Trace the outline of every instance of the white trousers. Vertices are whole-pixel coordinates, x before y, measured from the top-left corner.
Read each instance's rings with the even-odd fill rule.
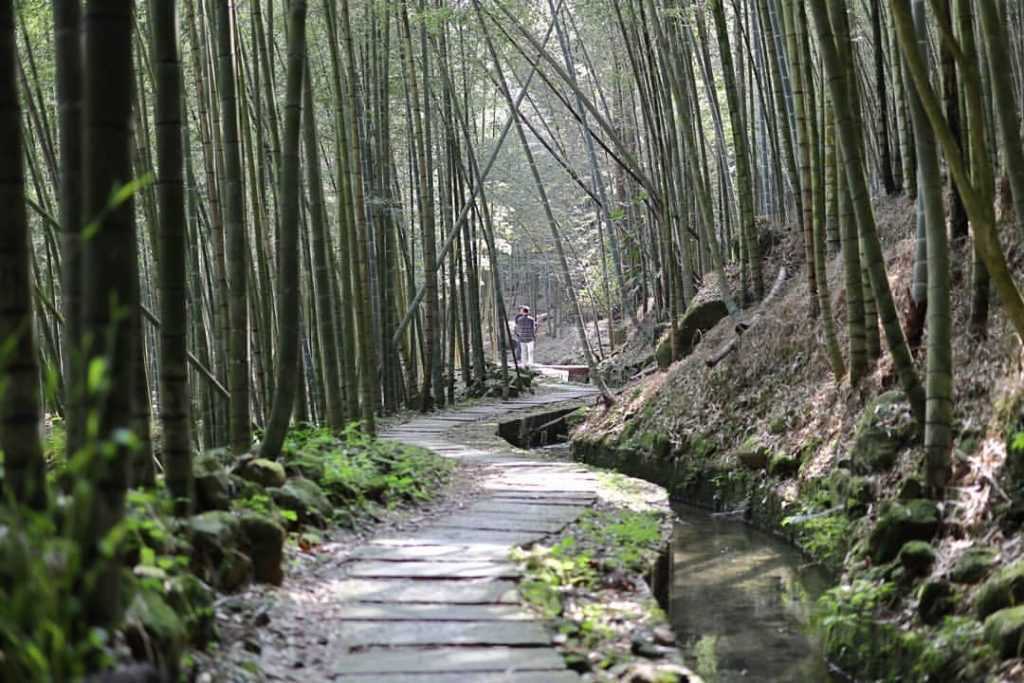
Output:
[[[531,367],[534,363],[534,341],[520,341],[521,360],[524,367]]]

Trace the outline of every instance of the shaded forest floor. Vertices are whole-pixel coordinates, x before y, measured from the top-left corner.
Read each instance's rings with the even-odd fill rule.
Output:
[[[791,275],[781,296],[767,307],[760,322],[740,339],[739,349],[713,368],[706,362],[735,336],[728,318],[706,333],[692,354],[667,369],[627,383],[611,411],[594,410],[574,435],[577,457],[660,481],[678,498],[732,512],[785,535],[841,576],[842,584],[822,601],[832,618],[826,634],[830,656],[842,666],[863,675],[890,675],[904,668],[909,679],[978,680],[981,673],[1012,677],[1024,674],[1019,660],[998,661],[1020,620],[1000,629],[985,618],[1024,597],[1023,547],[1018,532],[1024,498],[1018,461],[1024,453],[1022,406],[1024,393],[1019,344],[993,298],[988,339],[978,340],[968,334],[971,306],[970,253],[956,252],[954,290],[955,445],[952,478],[946,499],[937,510],[921,500],[923,449],[897,385],[890,358],[885,354],[857,389],[834,381],[824,350],[821,325],[810,319],[806,273],[793,268],[802,248],[792,232],[779,240],[765,265],[766,283],[785,264]],[[883,199],[875,206],[892,288],[902,317],[907,316],[914,247],[914,206],[902,199]],[[844,292],[841,256],[829,262],[829,281],[840,343],[845,345]],[[1010,263],[1021,274],[1021,254],[1010,250]],[[920,528],[899,519],[923,513]],[[916,361],[923,377],[924,341]],[[904,661],[880,662],[900,651]],[[970,565],[980,567],[967,576],[958,570]],[[903,540],[923,543],[904,550]]]
[[[394,510],[380,509],[356,529],[332,526],[319,532],[316,545],[289,544],[286,551],[284,583],[280,586],[253,583],[241,592],[222,595],[215,604],[217,629],[220,642],[205,653],[195,653],[200,681],[317,680],[317,669],[325,664],[327,649],[334,645],[337,626],[330,616],[337,607],[332,598],[331,587],[340,576],[352,550],[375,536],[413,529],[465,506],[480,495],[479,482],[483,475],[483,466],[464,462],[454,469],[449,479],[429,503]]]
[[[513,552],[512,559],[522,571],[520,592],[532,617],[547,626],[543,644],[556,647],[569,667],[566,680],[601,681],[637,680],[698,681],[682,664],[667,618],[657,604],[647,580],[671,536],[672,520],[665,489],[617,474],[582,474],[597,485],[580,518],[527,550]],[[279,587],[253,585],[240,592],[220,595],[215,605],[219,643],[205,653],[194,653],[200,682],[299,681],[335,680],[343,652],[349,651],[340,619],[352,606],[339,599],[339,589],[350,576],[354,559],[373,539],[407,537],[422,529],[444,524],[444,517],[469,510],[495,492],[487,484],[501,468],[495,463],[510,458],[520,466],[535,459],[546,470],[568,460],[567,448],[527,452],[510,445],[497,435],[498,422],[493,417],[454,427],[442,438],[484,456],[480,461],[459,457],[447,483],[422,505],[396,510],[380,510],[356,531],[334,527],[322,530],[315,545],[288,544],[284,582]],[[520,410],[502,414],[498,420],[571,411],[579,402],[547,404],[541,412]],[[477,401],[470,411],[487,411],[487,402]],[[541,397],[557,388],[541,385],[536,390]],[[386,659],[389,651],[400,657],[409,647],[378,653]],[[391,423],[402,433],[406,430],[400,417]],[[470,672],[457,680],[475,680]],[[428,673],[415,679],[433,680]]]

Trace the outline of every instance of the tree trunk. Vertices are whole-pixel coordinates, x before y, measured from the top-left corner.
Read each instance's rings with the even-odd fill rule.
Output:
[[[282,164],[280,196],[281,206],[278,258],[278,352],[273,407],[261,447],[261,455],[272,460],[280,453],[295,405],[300,383],[297,373],[299,367],[299,309],[300,305],[299,232],[300,227],[299,200],[301,189],[299,156],[303,77],[305,59],[306,5],[305,0],[290,0],[289,11],[288,54],[286,85],[285,126],[282,150]],[[316,113],[311,110],[306,112],[306,118],[312,118]]]
[[[231,396],[229,421],[230,425],[230,447],[236,454],[248,451],[252,442],[249,385],[249,335],[247,286],[249,257],[244,220],[244,209],[237,118],[236,90],[230,16],[228,0],[216,0],[219,55],[218,77],[221,102],[221,121],[224,157],[225,236],[229,284],[228,377]]]
[[[163,461],[167,486],[174,500],[176,513],[185,517],[193,510],[194,488],[192,465],[191,422],[188,385],[187,356],[186,220],[184,192],[181,83],[182,79],[177,44],[176,1],[152,3],[151,27],[156,63],[156,93],[154,119],[156,128],[158,169],[157,186],[159,208],[161,333],[160,382]]]
[[[89,479],[92,486],[89,504],[78,519],[83,548],[82,566],[98,568],[97,578],[85,597],[84,615],[91,626],[112,626],[122,612],[120,569],[117,562],[101,549],[108,532],[120,521],[128,482],[128,460],[131,455],[131,434],[135,398],[133,364],[138,342],[129,319],[138,302],[133,196],[138,184],[131,181],[130,149],[133,3],[88,0],[82,24],[83,92],[83,216],[87,222],[83,237],[83,334],[92,341],[87,351],[89,384],[86,416],[97,420],[95,431],[88,435],[91,456]]]
[[[0,206],[4,207],[5,229],[0,230],[0,270],[4,275],[0,296],[0,334],[5,346],[0,373],[3,389],[0,395],[0,447],[4,454],[4,493],[10,494],[19,503],[42,509],[47,501],[45,467],[39,436],[40,403],[38,388],[39,370],[34,337],[30,272],[31,241],[24,194],[23,145],[21,130],[21,114],[16,83],[16,47],[13,0],[0,0]]]

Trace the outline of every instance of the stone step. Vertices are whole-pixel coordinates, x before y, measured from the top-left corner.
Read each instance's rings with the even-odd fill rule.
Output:
[[[530,621],[535,618],[518,605],[496,604],[471,604],[467,605],[400,603],[353,603],[345,606],[338,621],[431,621],[435,622],[456,621],[470,621],[474,622],[493,621]]]
[[[490,578],[515,579],[522,574],[515,566],[507,562],[489,562],[484,560],[468,562],[429,561],[359,561],[347,567],[347,574],[352,577],[367,578],[412,578],[421,579],[425,578],[444,579]]]
[[[565,671],[565,666],[561,656],[551,647],[524,648],[495,647],[483,648],[443,647],[434,649],[417,648],[371,649],[360,653],[341,656],[329,666],[335,674],[453,673],[458,674],[483,673],[498,674],[535,671]],[[338,680],[347,680],[343,676]]]
[[[396,532],[354,549],[342,564],[347,576],[331,585],[338,629],[331,641],[325,680],[362,683],[577,683],[581,677],[566,669],[561,655],[550,645],[550,633],[523,608],[517,588],[518,568],[507,559],[512,548],[541,540],[576,519],[595,501],[596,477],[576,464],[534,461],[511,447],[490,449],[465,445],[448,436],[461,425],[499,420],[512,411],[582,400],[597,394],[592,387],[583,386],[521,396],[509,401],[426,415],[384,431],[383,438],[426,448],[453,460],[483,462],[483,495],[465,508],[408,532]],[[312,683],[321,679],[304,671],[300,679]]]
[[[342,624],[337,633],[337,640],[350,650],[371,647],[436,646],[486,646],[535,647],[549,645],[551,636],[545,628],[536,622],[524,621],[485,621],[481,622],[465,621],[350,621]]]
[[[503,561],[508,559],[510,547],[504,544],[477,545],[473,546],[457,543],[442,543],[411,545],[387,545],[378,543],[359,547],[353,550],[349,557],[352,560],[403,561],[456,561],[471,560]]]
[[[506,580],[472,579],[454,581],[399,579],[346,579],[332,586],[332,597],[339,602],[414,603],[457,604],[520,604],[516,582]]]
[[[379,673],[350,675],[344,674],[334,679],[346,683],[578,683],[582,680],[574,671],[556,671],[493,673],[480,672],[458,673],[409,673],[383,674]]]

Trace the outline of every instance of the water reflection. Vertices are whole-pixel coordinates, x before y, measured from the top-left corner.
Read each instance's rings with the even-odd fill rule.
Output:
[[[816,567],[808,566],[800,554],[786,544],[736,521],[714,518],[702,511],[676,505],[677,522],[673,542],[673,574],[669,610],[672,621],[688,660],[709,683],[720,683],[764,681],[780,682],[831,681],[820,647],[808,628],[815,599],[829,586],[828,576]]]

